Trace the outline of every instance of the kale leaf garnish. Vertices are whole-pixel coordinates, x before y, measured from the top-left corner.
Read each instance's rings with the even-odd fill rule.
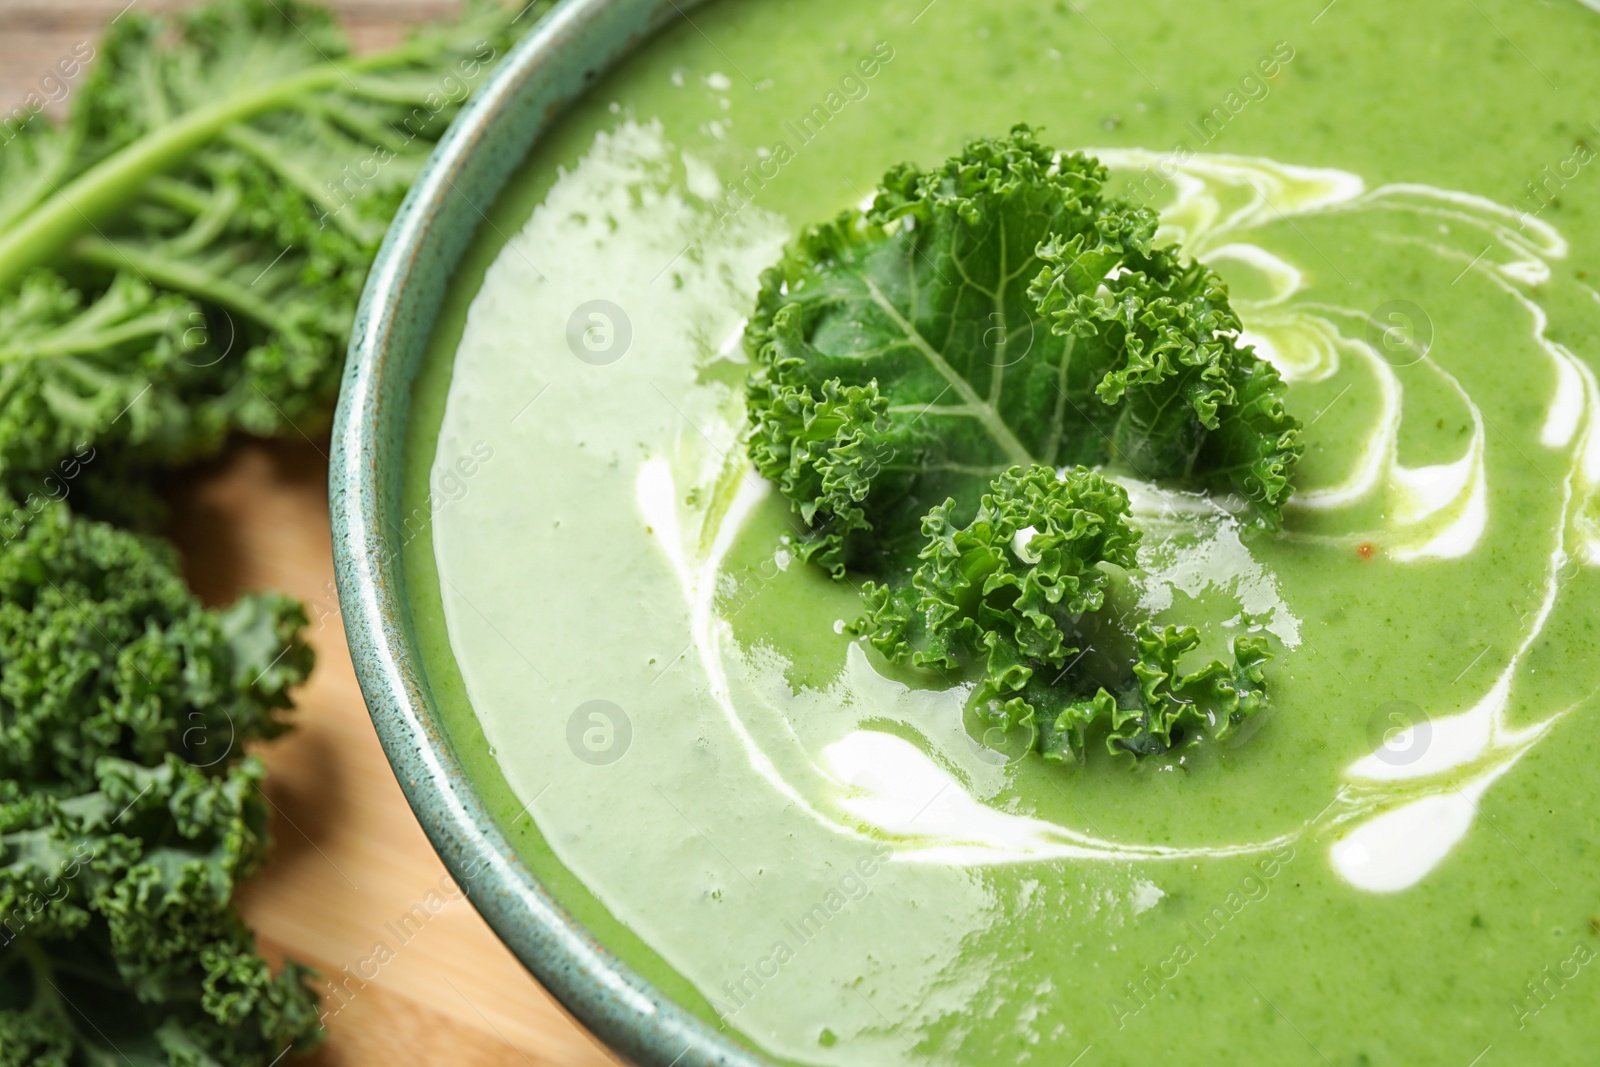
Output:
[[[744,344],[757,368],[747,386],[751,461],[789,499],[802,526],[798,552],[836,577],[861,573],[869,615],[857,627],[890,660],[934,669],[975,669],[974,709],[991,724],[1026,728],[1046,757],[1083,758],[1087,730],[1100,723],[1112,752],[1158,753],[1201,733],[1225,737],[1262,706],[1265,639],[1246,635],[1233,641],[1233,658],[1184,675],[1176,662],[1200,643],[1193,629],[1136,627],[1137,657],[1113,693],[1074,667],[1084,646],[1083,617],[1102,610],[1107,566],[1132,568],[1137,540],[1124,491],[1100,472],[1237,497],[1259,527],[1277,528],[1301,447],[1299,423],[1283,408],[1284,385],[1275,369],[1239,340],[1241,325],[1221,280],[1208,268],[1156,243],[1157,217],[1108,194],[1106,169],[1082,154],[1058,154],[1021,125],[1004,138],[977,140],[936,170],[901,164],[887,173],[872,205],[806,229],[763,278]]]

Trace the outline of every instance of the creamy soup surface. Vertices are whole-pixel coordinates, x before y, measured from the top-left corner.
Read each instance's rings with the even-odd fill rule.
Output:
[[[1183,4],[1161,0],[725,0],[695,10],[595,87],[517,174],[456,279],[421,383],[408,444],[406,561],[428,670],[467,762],[505,830],[576,917],[669,994],[775,1060],[815,1065],[1560,1064],[1584,1062],[1600,1038],[1600,854],[1593,835],[1600,617],[1600,12],[1574,0]],[[802,226],[864,202],[892,164],[936,165],[973,137],[1000,135],[1019,121],[1109,167],[1114,192],[1160,212],[1162,233],[1225,278],[1249,341],[1282,372],[1307,441],[1283,531],[1271,534],[1162,486],[1127,482],[1143,538],[1138,567],[1112,582],[1111,607],[1129,621],[1196,623],[1214,646],[1246,628],[1271,635],[1270,712],[1247,739],[1125,765],[1098,749],[1078,768],[987,747],[962,725],[968,687],[909,686],[844,629],[862,610],[855,590],[795,558],[790,505],[752,472],[744,448],[742,327],[763,269]]]

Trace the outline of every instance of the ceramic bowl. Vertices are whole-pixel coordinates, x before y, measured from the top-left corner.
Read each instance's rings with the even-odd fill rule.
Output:
[[[584,90],[656,30],[682,17],[698,0],[565,0],[521,41],[458,117],[408,194],[379,251],[360,305],[336,416],[330,477],[333,540],[340,603],[355,669],[379,737],[416,815],[454,878],[473,887],[470,898],[502,940],[575,1017],[622,1057],[643,1067],[759,1067],[764,1062],[661,994],[578,924],[537,880],[490,817],[451,745],[421,663],[400,556],[402,451],[412,388],[451,277],[485,217],[478,205],[490,205],[535,143]]]

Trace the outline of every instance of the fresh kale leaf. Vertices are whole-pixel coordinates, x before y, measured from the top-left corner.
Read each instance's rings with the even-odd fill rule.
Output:
[[[58,127],[38,117],[0,131],[0,338],[0,478],[13,489],[86,442],[145,463],[176,463],[216,449],[231,430],[268,435],[315,432],[326,424],[358,298],[378,242],[411,180],[458,108],[515,36],[515,9],[478,1],[460,21],[425,28],[396,50],[354,58],[328,12],[289,0],[230,0],[168,18],[128,11],[113,24],[67,121]]]
[[[1038,250],[1046,267],[1029,289],[1056,334],[1070,338],[1074,356],[1094,369],[1093,397],[1080,394],[1071,399],[1074,412],[1082,412],[1106,447],[1099,457],[1147,480],[1172,480],[1213,489],[1230,487],[1252,503],[1264,525],[1277,526],[1290,491],[1288,473],[1302,452],[1300,424],[1283,407],[1284,386],[1276,369],[1237,342],[1241,324],[1229,305],[1223,282],[1205,266],[1144,244],[1099,280],[1084,276],[1082,240],[1056,237]]]
[[[460,21],[426,27],[392,51],[354,58],[329,13],[289,0],[219,0],[180,15],[153,17],[127,10],[113,24],[65,122],[0,123],[0,1067],[83,1067],[124,1062],[171,1067],[266,1067],[321,1040],[318,1003],[307,969],[289,960],[274,975],[233,904],[235,888],[266,861],[264,767],[244,747],[281,732],[290,692],[311,669],[303,609],[285,596],[249,596],[224,611],[203,609],[180,578],[172,549],[51,503],[80,475],[98,514],[147,515],[155,498],[126,476],[212,452],[230,433],[311,434],[326,424],[355,307],[373,254],[404,192],[462,102],[536,10],[470,0]]]
[[[1107,574],[1100,563],[1132,568],[1139,534],[1127,524],[1128,500],[1123,488],[1082,467],[1059,474],[1051,467],[1009,469],[997,477],[969,523],[958,526],[953,498],[930,510],[922,525],[926,542],[909,583],[897,585],[864,584],[869,642],[892,659],[922,667],[956,668],[976,658],[985,661],[985,677],[977,699],[982,706],[1024,686],[1038,664],[1059,669],[1080,652],[1077,618],[1102,607]]]
[[[1005,138],[979,140],[934,171],[905,164],[888,172],[872,206],[806,229],[764,276],[744,340],[756,368],[747,385],[750,459],[790,502],[801,525],[799,553],[835,575],[863,574],[867,616],[855,628],[890,660],[977,674],[972,709],[988,726],[1023,730],[1047,758],[1081,760],[1090,730],[1103,731],[1111,752],[1154,755],[1201,734],[1224,740],[1262,706],[1265,640],[1247,636],[1234,641],[1233,657],[1184,674],[1177,661],[1200,644],[1193,629],[1136,628],[1137,657],[1113,693],[1077,665],[1087,647],[1085,618],[1102,609],[1107,568],[1132,568],[1137,540],[1124,491],[1098,470],[1242,497],[1262,527],[1277,527],[1301,446],[1299,425],[1284,409],[1281,377],[1245,344],[1222,282],[1207,268],[1155,243],[1156,217],[1105,193],[1106,170],[1083,154],[1058,154],[1021,126]]]
[[[184,322],[193,307],[182,295],[162,293],[132,274],[118,274],[90,300],[55,272],[41,271],[28,275],[8,298],[0,298],[0,472],[34,475],[106,431],[155,451],[181,453],[197,435],[216,439],[225,428],[212,407],[189,407],[175,392],[146,389],[150,381],[194,350],[185,340]],[[194,425],[198,420],[210,423],[202,430]]]
[[[953,499],[932,509],[922,522],[926,542],[910,581],[901,585],[863,584],[868,617],[858,625],[872,645],[894,662],[935,669],[982,669],[971,703],[981,726],[1012,738],[1018,731],[1049,760],[1083,762],[1091,729],[1104,733],[1111,754],[1155,755],[1200,735],[1227,741],[1264,703],[1263,665],[1269,657],[1264,639],[1250,635],[1234,639],[1232,665],[1216,660],[1187,675],[1179,671],[1178,658],[1195,650],[1201,641],[1195,629],[1140,625],[1134,632],[1138,653],[1127,682],[1116,695],[1095,685],[1089,672],[1078,667],[1088,645],[1081,621],[1102,609],[1108,575],[1102,564],[1132,569],[1140,533],[1128,523],[1128,499],[1123,488],[1082,467],[1064,472],[1039,466],[1004,471],[981,499],[975,517],[963,528],[952,521]]]
[[[1239,327],[1221,282],[1209,269],[1152,245],[1157,223],[1151,212],[1107,196],[1105,169],[1084,155],[1057,155],[1023,126],[1005,138],[978,141],[932,172],[905,165],[889,171],[872,207],[805,230],[779,263],[764,273],[745,344],[758,369],[748,385],[751,459],[789,497],[806,527],[801,551],[838,575],[846,568],[883,575],[908,568],[920,545],[921,515],[948,496],[969,516],[992,478],[1012,465],[1106,465],[1145,478],[1209,488],[1231,487],[1253,503],[1262,522],[1275,525],[1289,491],[1287,473],[1301,450],[1298,425],[1282,408],[1283,385],[1273,368],[1236,340]]]
[[[320,1038],[317,1002],[305,969],[291,962],[274,976],[232,904],[235,885],[260,869],[268,848],[262,762],[244,751],[251,742],[279,734],[289,691],[307,677],[313,656],[301,638],[305,612],[290,599],[274,595],[247,597],[222,612],[202,608],[177,573],[175,553],[163,543],[80,517],[55,503],[0,549],[0,1064],[122,1062],[266,1065],[290,1048],[307,1049]]]
[[[1271,658],[1265,637],[1245,634],[1232,639],[1232,661],[1214,660],[1185,675],[1177,662],[1201,643],[1199,633],[1191,627],[1159,627],[1143,622],[1133,631],[1139,654],[1132,667],[1133,679],[1114,695],[1101,686],[1090,696],[1062,700],[1063,692],[1086,691],[1086,686],[1039,685],[1025,679],[1020,695],[1000,706],[992,703],[981,710],[990,724],[1007,731],[1021,727],[1035,732],[1036,746],[1046,759],[1061,762],[1083,762],[1091,729],[1104,731],[1106,748],[1113,755],[1131,754],[1136,757],[1163,754],[1183,742],[1204,737],[1223,743],[1239,736],[1242,727],[1266,706],[1264,664]]]

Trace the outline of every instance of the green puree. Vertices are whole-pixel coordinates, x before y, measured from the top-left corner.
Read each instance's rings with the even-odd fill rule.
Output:
[[[1600,14],[1573,0],[1209,6],[1158,2],[750,0],[708,5],[601,83],[526,163],[460,271],[418,392],[406,474],[413,512],[405,550],[428,669],[473,775],[508,834],[579,920],[668,992],[776,1060],[808,1064],[1568,1064],[1599,1041],[1600,859],[1587,820],[1600,744],[1591,701],[1600,587],[1600,430],[1593,372],[1600,320]],[[1201,624],[1210,654],[1245,629],[1271,636],[1271,712],[1247,740],[1151,758],[1133,770],[1094,746],[1082,768],[994,751],[966,738],[961,691],[891,670],[839,630],[861,612],[856,592],[793,558],[788,505],[745,468],[739,330],[763,269],[799,227],[862,201],[895,162],[930,165],[1019,121],[1065,149],[1096,149],[1119,191],[1162,212],[1165,232],[1227,279],[1249,337],[1281,369],[1307,444],[1282,534],[1256,532],[1203,502],[1133,484],[1141,568],[1114,577],[1110,604],[1126,620]]]

